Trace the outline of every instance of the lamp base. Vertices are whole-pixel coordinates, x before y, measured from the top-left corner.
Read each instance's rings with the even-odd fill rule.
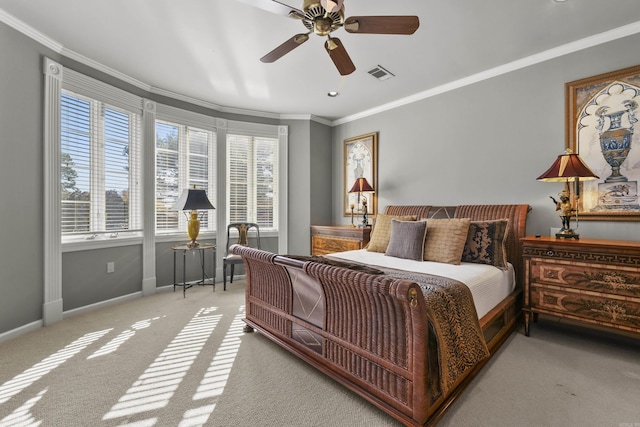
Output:
[[[579,240],[579,234],[570,229],[568,230],[562,230],[554,235],[557,238],[570,239],[574,239]]]

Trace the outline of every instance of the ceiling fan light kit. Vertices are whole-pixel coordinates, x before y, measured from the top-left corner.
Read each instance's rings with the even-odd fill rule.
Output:
[[[351,74],[356,68],[339,38],[331,37],[331,33],[343,27],[347,32],[357,34],[386,34],[409,35],[414,33],[419,27],[419,20],[417,16],[355,16],[344,19],[344,9],[343,0],[304,0],[302,11],[292,7],[288,16],[302,21],[309,33],[298,34],[283,43],[261,58],[261,62],[268,63],[274,62],[308,40],[311,33],[327,38],[324,47],[341,76]]]

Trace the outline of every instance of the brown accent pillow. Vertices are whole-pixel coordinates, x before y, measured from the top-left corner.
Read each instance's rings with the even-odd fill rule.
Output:
[[[455,218],[451,219],[427,219],[427,235],[425,244],[424,261],[432,261],[452,264],[456,265],[460,264],[465,243],[467,239],[470,221],[470,218]]]
[[[403,221],[416,221],[416,215],[403,216],[399,216],[383,214],[378,214],[376,217],[375,223],[370,236],[370,241],[366,249],[368,251],[385,253],[390,240],[391,228],[391,219],[397,219]]]
[[[423,261],[424,253],[424,246],[427,229],[427,225],[426,221],[400,221],[392,218],[391,225],[391,233],[389,243],[385,255],[401,258],[414,260]]]
[[[502,220],[482,221],[474,221],[470,223],[469,229],[462,256],[462,262],[476,263],[493,265],[501,269],[507,269],[507,257],[506,242],[508,231],[508,219],[500,219]]]

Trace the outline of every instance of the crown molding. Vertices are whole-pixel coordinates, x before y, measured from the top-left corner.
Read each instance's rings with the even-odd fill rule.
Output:
[[[331,126],[336,126],[406,105],[466,86],[504,74],[589,48],[635,34],[640,33],[640,21],[572,42],[517,60],[456,80],[398,100],[333,121]]]
[[[61,53],[63,46],[59,43],[32,27],[12,16],[2,9],[0,9],[0,21],[29,37],[48,48],[58,53]]]

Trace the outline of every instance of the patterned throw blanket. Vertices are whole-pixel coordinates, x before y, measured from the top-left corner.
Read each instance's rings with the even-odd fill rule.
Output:
[[[478,363],[490,355],[481,330],[471,293],[468,287],[459,281],[450,278],[439,276],[378,267],[391,277],[414,282],[418,284],[422,290],[424,296],[429,317],[432,321],[432,325],[435,331],[438,345],[438,358],[440,374],[440,389],[445,393],[453,387],[458,379]]]

